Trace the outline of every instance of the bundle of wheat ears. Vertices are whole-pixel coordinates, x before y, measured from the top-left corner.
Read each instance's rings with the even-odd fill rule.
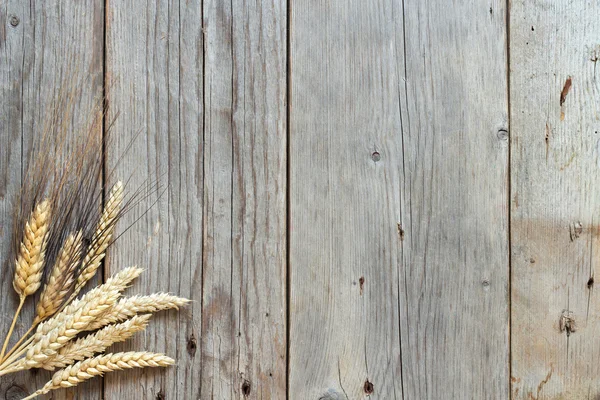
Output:
[[[51,129],[29,168],[15,208],[15,228],[12,233],[14,254],[10,259],[14,266],[13,288],[18,296],[18,306],[0,352],[0,376],[34,368],[58,370],[43,387],[23,399],[31,399],[59,388],[68,388],[105,373],[130,368],[165,367],[173,364],[174,360],[165,355],[143,351],[105,353],[112,344],[125,341],[137,332],[145,329],[153,312],[169,309],[177,309],[187,303],[187,299],[164,293],[124,297],[123,292],[143,271],[137,267],[125,268],[113,275],[102,284],[82,295],[82,290],[97,274],[110,244],[115,240],[115,224],[140,194],[140,190],[125,201],[124,186],[119,180],[109,191],[102,208],[103,186],[100,182],[112,176],[102,168],[104,154],[101,141],[90,138],[77,147],[63,163],[50,162],[51,154],[61,153],[52,142],[52,130],[60,129],[60,121],[51,121]],[[15,326],[27,299],[35,297],[37,301],[31,327],[8,349]],[[33,295],[41,289],[39,296]]]

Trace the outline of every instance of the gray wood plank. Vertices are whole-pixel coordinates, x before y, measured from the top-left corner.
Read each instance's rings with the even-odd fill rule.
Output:
[[[90,112],[101,98],[103,73],[102,68],[103,2],[98,0],[26,2],[4,1],[0,6],[0,119],[0,218],[0,264],[2,268],[0,284],[4,294],[0,305],[3,317],[0,321],[0,332],[5,335],[16,306],[17,299],[12,290],[13,261],[10,250],[10,237],[12,222],[12,206],[20,187],[22,171],[33,143],[38,140],[59,96],[70,95],[71,89],[78,93],[74,103],[70,138],[87,133],[83,128],[89,121]],[[0,381],[0,397],[8,399],[18,399],[40,387],[49,380],[51,374],[44,371],[33,371],[3,377]],[[102,384],[101,379],[85,384],[69,393],[58,391],[53,395],[54,399],[72,398],[95,399],[102,395]],[[27,331],[33,318],[35,302],[29,299],[17,325],[15,337]]]
[[[596,183],[600,170],[598,161],[600,145],[597,98],[599,89],[597,62],[600,51],[598,36],[600,32],[597,22],[600,6],[594,2],[574,2],[514,1],[511,8],[510,36],[511,40],[511,121],[512,129],[511,154],[512,187],[511,200],[512,262],[512,393],[514,399],[577,398],[596,398],[600,396],[599,367],[600,346],[598,340],[600,300],[596,294],[594,279],[597,275],[599,204],[600,189]]]
[[[269,2],[252,2],[234,1],[229,4],[218,0],[204,2],[205,56],[205,180],[204,211],[205,221],[204,248],[202,340],[202,398],[232,399],[237,398],[262,399],[284,399],[286,387],[286,225],[286,2],[280,0]]]
[[[192,298],[194,302],[188,310],[158,317],[146,333],[120,348],[142,347],[165,352],[178,358],[177,367],[168,371],[138,371],[106,377],[105,399],[172,398],[234,398],[248,393],[249,398],[282,398],[285,394],[285,101],[285,10],[281,2],[266,6],[234,4],[235,13],[222,2],[187,3],[169,2],[147,8],[140,2],[109,5],[107,27],[107,66],[109,79],[116,79],[108,97],[114,111],[121,111],[107,162],[109,169],[138,128],[143,132],[118,168],[123,176],[136,169],[129,187],[166,172],[167,192],[157,205],[115,244],[109,270],[136,262],[149,269],[132,292],[167,290]],[[122,225],[138,217],[134,211]]]
[[[507,398],[509,393],[508,290],[508,168],[505,2],[452,4],[446,2],[382,1],[339,1],[292,2],[291,22],[290,265],[291,280],[290,398],[356,399],[368,396],[382,399]]]
[[[148,3],[144,1],[108,2],[106,28],[107,36],[106,58],[108,97],[110,106],[109,119],[119,112],[108,148],[106,162],[108,170],[117,167],[113,179],[129,180],[127,189],[129,193],[159,178],[163,189],[154,191],[125,217],[116,228],[121,231],[136,222],[113,246],[106,273],[137,264],[146,270],[128,293],[169,292],[190,298],[194,302],[184,310],[163,312],[153,317],[147,329],[116,349],[145,350],[165,353],[177,360],[177,366],[164,370],[139,370],[113,374],[105,378],[105,399],[154,399],[199,398],[200,351],[195,350],[200,337],[202,249],[202,136],[202,46],[200,1],[182,3],[175,1]]]

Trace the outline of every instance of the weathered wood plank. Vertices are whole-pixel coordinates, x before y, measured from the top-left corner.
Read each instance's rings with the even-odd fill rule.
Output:
[[[2,295],[0,329],[2,336],[6,333],[16,306],[17,299],[12,290],[13,259],[9,259],[12,218],[12,206],[21,184],[22,171],[33,143],[39,139],[59,96],[67,96],[76,91],[70,135],[87,134],[84,128],[90,121],[90,113],[101,99],[103,72],[102,68],[103,4],[100,0],[26,2],[10,0],[0,5],[0,146],[0,239],[0,255]],[[3,377],[0,381],[0,397],[8,399],[18,399],[40,387],[50,378],[51,374],[43,371],[34,371]],[[85,384],[68,394],[59,390],[53,395],[54,399],[72,398],[95,399],[102,395],[102,380],[96,380]],[[33,318],[35,301],[29,299],[16,327],[16,337],[27,330]]]
[[[128,348],[138,345],[177,356],[178,367],[167,372],[134,372],[106,378],[105,398],[136,399],[141,397],[174,398],[230,398],[239,397],[279,399],[285,397],[285,167],[285,14],[284,1],[265,6],[234,4],[233,12],[226,3],[205,1],[203,10],[199,3],[164,3],[139,15],[143,4],[109,5],[107,32],[107,66],[109,78],[117,80],[108,96],[114,111],[122,112],[115,128],[115,143],[109,151],[108,168],[127,144],[132,132],[142,129],[142,137],[138,138],[118,170],[127,175],[136,165],[139,169],[130,186],[166,171],[169,186],[163,199],[114,247],[111,264],[139,263],[150,269],[135,291],[169,290],[196,300],[192,306],[177,316],[172,312],[160,318]],[[132,212],[129,222],[137,217]]]
[[[116,229],[122,230],[141,217],[113,246],[107,271],[114,271],[136,263],[147,270],[128,292],[133,293],[171,292],[192,299],[193,303],[181,312],[171,311],[156,315],[145,332],[138,334],[133,340],[121,345],[119,349],[140,349],[163,352],[177,359],[177,366],[166,370],[141,370],[109,375],[105,380],[105,399],[154,399],[199,398],[200,352],[195,349],[200,336],[202,248],[202,138],[199,134],[202,130],[202,42],[200,1],[180,3],[176,1],[149,3],[142,1],[108,2],[106,28],[106,60],[108,95],[110,114],[119,113],[108,148],[106,164],[109,171],[116,165],[115,179],[131,180],[128,185],[129,193],[158,178],[166,192],[158,199],[161,190],[157,190],[123,219]],[[133,141],[130,151],[125,151],[138,131],[142,133]]]
[[[512,130],[511,153],[512,189],[511,198],[512,268],[512,391],[514,399],[598,398],[600,391],[598,358],[600,354],[598,338],[600,300],[595,292],[594,278],[598,269],[598,203],[600,189],[596,184],[599,171],[600,127],[597,102],[599,88],[597,61],[600,55],[599,28],[597,21],[600,6],[595,2],[512,1],[510,29],[511,47],[511,120]]]
[[[205,176],[204,214],[205,219],[204,250],[202,340],[202,398],[229,399],[239,398],[260,399],[284,399],[286,389],[286,140],[286,2],[281,0],[269,2],[226,2],[209,0],[204,2],[205,56]]]
[[[315,2],[293,2],[291,30],[291,220],[290,257],[291,283],[290,398],[362,398],[368,394],[380,399],[501,398],[508,397],[508,173],[505,2],[452,4],[414,1],[323,1]]]
[[[393,20],[394,4],[390,1],[340,1],[292,2],[291,18],[290,207],[290,275],[291,286],[290,317],[290,399],[360,399],[368,394],[377,399],[402,398],[399,322],[399,258],[401,247],[399,235],[402,162],[401,131],[398,91],[399,86],[394,31],[402,28],[401,22]]]
[[[473,398],[490,399],[509,398],[509,335],[508,280],[509,274],[508,221],[508,111],[506,24],[506,1],[473,1],[456,3],[408,1],[404,3],[407,111],[403,113],[404,140],[403,226],[406,233],[403,245],[403,279],[406,313],[402,317],[402,348],[405,395],[407,399]]]

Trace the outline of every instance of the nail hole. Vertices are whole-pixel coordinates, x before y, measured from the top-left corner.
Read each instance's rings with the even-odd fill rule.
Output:
[[[498,130],[497,134],[497,138],[500,140],[507,140],[508,138],[508,130],[504,128],[502,128]]]
[[[10,19],[10,25],[13,27],[15,27],[19,25],[20,21],[18,17],[13,15]]]
[[[372,153],[371,157],[374,162],[379,162],[381,158],[381,156],[379,152],[376,151]]]
[[[244,396],[246,396],[250,395],[251,389],[251,385],[249,381],[248,380],[244,380],[242,384],[242,392]]]
[[[365,279],[362,275],[359,279],[360,295],[362,295],[363,294]]]
[[[374,390],[374,385],[370,382],[367,379],[364,384],[364,392],[368,395],[372,394]]]
[[[587,283],[587,287],[588,289],[592,289],[592,288],[594,284],[594,280],[593,276],[591,277],[590,277]]]
[[[489,288],[490,284],[489,280],[486,279],[482,281],[482,285],[487,288],[488,286]]]
[[[195,336],[193,334],[188,338],[187,345],[187,350],[188,354],[192,357],[194,357],[197,348],[197,344]]]

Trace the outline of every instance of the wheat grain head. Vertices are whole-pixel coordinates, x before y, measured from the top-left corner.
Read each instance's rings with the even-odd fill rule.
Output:
[[[51,207],[49,200],[44,200],[34,208],[29,219],[26,223],[23,239],[20,244],[19,251],[16,260],[16,265],[13,286],[15,290],[21,298],[28,296],[36,292],[40,286],[43,273],[44,257],[50,223]]]
[[[82,234],[81,231],[74,235],[70,234],[65,241],[53,268],[47,280],[36,308],[37,313],[34,322],[34,326],[56,313],[62,304],[68,293],[71,289],[74,281],[74,275],[80,259],[82,244]]]
[[[147,352],[124,352],[118,353],[102,355],[79,362],[64,369],[57,371],[52,378],[44,387],[25,399],[30,399],[56,389],[73,387],[85,381],[97,376],[101,376],[106,373],[126,369],[152,367],[166,367],[176,363],[173,359],[162,354]]]
[[[134,316],[134,317],[120,324],[109,325],[98,331],[85,337],[70,342],[59,350],[58,354],[45,361],[41,366],[43,369],[53,370],[57,368],[63,368],[76,362],[94,356],[94,354],[103,352],[114,343],[122,342],[127,340],[136,333],[145,329],[152,314]]]
[[[124,298],[110,308],[88,326],[87,330],[95,330],[107,325],[117,322],[125,320],[140,313],[151,313],[164,310],[182,307],[191,301],[187,299],[165,293],[157,293],[144,296],[135,296]]]
[[[110,192],[109,197],[99,221],[86,255],[81,266],[81,271],[77,279],[73,295],[76,295],[95,274],[105,256],[105,252],[112,238],[115,225],[119,217],[124,197],[124,188],[122,182],[118,181],[112,188]]]

